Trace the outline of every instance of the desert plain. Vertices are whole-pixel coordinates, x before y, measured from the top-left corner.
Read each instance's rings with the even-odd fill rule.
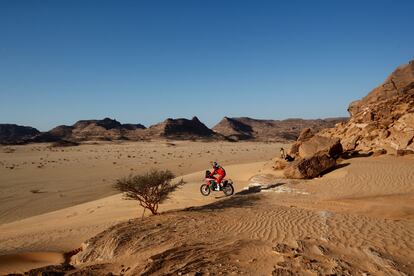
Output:
[[[414,155],[398,156],[388,155],[342,159],[335,169],[319,177],[308,180],[285,179],[282,173],[272,167],[281,147],[288,148],[288,144],[255,142],[197,142],[164,140],[149,142],[92,142],[72,147],[52,147],[48,144],[33,144],[17,146],[1,146],[0,154],[0,274],[23,273],[31,269],[68,262],[73,266],[64,273],[132,275],[200,275],[204,274],[287,275],[291,273],[307,275],[327,274],[410,275],[414,270]],[[142,173],[151,168],[171,169],[186,184],[161,205],[161,215],[142,217],[143,211],[136,202],[125,199],[111,187],[115,180],[129,174]],[[227,174],[234,182],[236,194],[226,198],[220,191],[204,198],[198,190],[211,160],[217,160],[226,168]]]
[[[231,177],[234,164],[245,164],[236,166],[246,172],[234,176],[246,184],[249,177],[255,173],[256,166],[249,164],[271,159],[279,150],[281,144],[248,142],[238,143],[220,142],[154,141],[152,142],[92,142],[73,147],[53,147],[49,144],[34,144],[18,146],[0,146],[0,225],[0,255],[7,255],[24,252],[42,252],[66,252],[80,246],[82,242],[117,222],[141,216],[142,211],[137,203],[125,200],[111,187],[116,179],[133,174],[142,173],[154,168],[169,169],[179,177],[188,178],[190,173],[199,172],[190,176],[196,188],[188,190],[186,186],[161,208],[165,210],[209,203],[213,201],[215,197],[205,198],[197,191],[203,180],[204,170],[210,169],[210,162],[214,160],[220,161],[229,171]],[[50,264],[48,253],[39,262],[25,259],[17,266],[7,257],[0,257],[0,273],[23,272],[29,268]]]

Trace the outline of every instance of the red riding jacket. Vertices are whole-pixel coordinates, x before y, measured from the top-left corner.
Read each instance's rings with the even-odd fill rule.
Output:
[[[211,174],[213,177],[216,173],[217,174],[220,176],[225,177],[226,173],[224,169],[225,168],[223,168],[220,166],[216,167],[218,168],[213,168],[213,172]]]

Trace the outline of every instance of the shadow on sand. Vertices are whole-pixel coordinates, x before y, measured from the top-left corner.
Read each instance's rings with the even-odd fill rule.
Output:
[[[262,190],[267,190],[281,186],[287,183],[276,183],[274,184],[265,185],[259,186],[251,186],[246,189],[236,193],[235,195],[247,195],[251,194],[258,193]]]
[[[188,211],[212,211],[221,209],[232,208],[237,208],[250,207],[254,205],[254,203],[260,200],[260,195],[248,194],[242,195],[236,194],[232,196],[203,206],[190,207],[183,210]]]
[[[353,151],[345,151],[347,152],[343,152],[341,156],[340,156],[341,158],[346,160],[347,159],[357,158],[364,157],[368,157],[373,155],[373,152],[361,153],[363,152]]]
[[[321,176],[325,175],[338,169],[346,167],[350,165],[350,163],[341,163],[339,164],[338,164],[331,168],[325,171],[321,174]]]
[[[191,207],[184,209],[186,211],[211,211],[220,209],[231,208],[237,208],[250,207],[254,205],[254,203],[260,200],[260,196],[256,194],[262,190],[266,190],[281,186],[287,183],[277,183],[273,184],[259,186],[251,186],[247,189],[237,192],[233,196],[229,197],[215,197],[219,199],[224,198],[220,200],[203,206]]]

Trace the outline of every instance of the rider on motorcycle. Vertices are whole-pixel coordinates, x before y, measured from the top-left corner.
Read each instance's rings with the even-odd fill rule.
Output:
[[[225,172],[224,168],[217,164],[219,163],[216,162],[212,162],[213,170],[211,174],[211,177],[213,177],[217,183],[217,185],[216,190],[218,191],[220,190],[221,182],[224,178],[226,176],[226,172]],[[217,174],[219,176],[215,177],[213,176]]]

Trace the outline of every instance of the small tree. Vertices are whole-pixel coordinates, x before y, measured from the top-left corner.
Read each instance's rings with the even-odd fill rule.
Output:
[[[171,171],[167,170],[162,171],[154,169],[147,173],[139,175],[132,175],[117,180],[113,187],[118,190],[124,193],[125,199],[132,200],[137,200],[144,209],[149,209],[153,215],[157,214],[158,205],[167,199],[168,199],[170,193],[174,191],[184,183],[182,179],[179,183],[171,183],[171,181],[175,176]]]

